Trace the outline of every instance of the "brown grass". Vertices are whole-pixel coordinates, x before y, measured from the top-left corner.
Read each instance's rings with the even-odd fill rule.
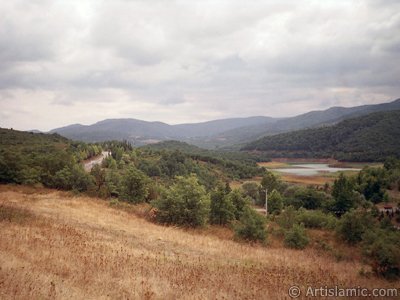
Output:
[[[326,183],[332,183],[335,179],[335,177],[330,177],[322,175],[310,176],[304,176],[289,174],[280,174],[281,179],[286,182],[307,185],[323,185]]]
[[[280,168],[290,167],[290,165],[286,163],[282,162],[272,161],[268,162],[261,162],[257,163],[260,167],[264,167],[273,169]]]
[[[362,266],[358,261],[336,261],[332,256],[324,255],[312,248],[305,251],[296,251],[283,248],[278,242],[266,247],[235,243],[227,229],[215,227],[193,230],[162,226],[151,223],[128,212],[110,207],[107,201],[85,197],[75,197],[68,194],[50,190],[0,186],[0,205],[7,214],[22,216],[24,222],[4,218],[0,222],[0,299],[212,299],[287,299],[287,290],[293,283],[303,288],[309,285],[317,287],[329,285],[376,287],[391,287],[395,285],[376,278],[361,277],[358,272]]]

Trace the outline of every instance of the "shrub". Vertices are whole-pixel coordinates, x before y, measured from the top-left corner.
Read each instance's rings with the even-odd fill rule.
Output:
[[[310,228],[318,228],[333,229],[336,227],[336,223],[337,221],[336,217],[330,214],[327,214],[321,211],[317,210],[310,210],[300,209],[296,218],[296,222],[304,224],[305,227]]]
[[[353,210],[343,215],[339,222],[337,229],[337,235],[343,240],[350,244],[355,244],[361,241],[364,233],[369,230],[374,226],[374,220],[372,216],[368,213],[364,211],[357,211]]]
[[[363,253],[371,259],[373,271],[378,275],[382,276],[389,279],[394,279],[400,277],[400,254],[399,250],[400,244],[400,235],[398,232],[394,231],[379,229],[366,232],[363,236]]]
[[[289,206],[277,217],[276,221],[282,228],[286,229],[290,229],[296,222],[296,220],[297,212],[293,206]]]
[[[285,237],[284,242],[285,246],[289,248],[299,249],[303,249],[308,245],[309,241],[309,240],[306,234],[305,229],[303,225],[295,224],[294,224],[292,228],[285,233]]]
[[[61,170],[56,173],[53,180],[54,182],[53,186],[60,189],[69,190],[74,190],[80,192],[87,191],[94,183],[94,178],[90,175],[86,173],[81,165],[74,165],[71,167],[65,167]]]
[[[152,202],[157,209],[157,218],[159,222],[195,227],[205,225],[208,219],[210,208],[210,198],[203,186],[199,185],[196,175],[192,175],[188,177],[177,176],[175,183],[162,193],[160,199]]]
[[[267,235],[265,229],[265,218],[258,213],[253,209],[247,206],[244,210],[242,215],[240,219],[240,223],[236,226],[235,231],[237,237],[244,240],[254,242],[258,241],[265,242]]]

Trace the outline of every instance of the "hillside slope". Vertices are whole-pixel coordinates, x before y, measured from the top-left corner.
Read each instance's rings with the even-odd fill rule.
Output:
[[[335,124],[346,119],[352,118],[369,114],[375,112],[391,111],[400,109],[400,99],[391,102],[372,105],[367,105],[352,107],[333,107],[326,110],[318,111],[313,111],[293,117],[287,118],[271,123],[261,125],[247,126],[227,131],[205,140],[195,140],[190,142],[196,145],[211,148],[216,146],[232,148],[232,145],[242,145],[263,137],[302,129],[318,127]],[[241,148],[237,146],[233,148]]]
[[[326,257],[314,250],[301,251],[285,249],[280,246],[257,247],[233,242],[222,227],[208,230],[187,230],[155,225],[130,213],[110,207],[107,202],[98,199],[72,196],[68,194],[49,190],[0,185],[0,224],[1,228],[0,251],[0,298],[7,299],[180,299],[287,299],[287,290],[292,285],[317,287],[338,285],[372,287],[393,287],[393,283],[374,278],[360,277],[358,273],[361,267],[361,263],[349,261],[338,261],[333,257]]]
[[[332,157],[337,159],[359,161],[373,161],[382,160],[389,156],[395,156],[400,157],[400,110],[396,110],[398,111],[373,113],[369,115],[350,119],[341,122],[333,126],[303,130],[280,134],[263,138],[246,145],[242,150],[254,150],[263,151],[267,154],[276,157]]]

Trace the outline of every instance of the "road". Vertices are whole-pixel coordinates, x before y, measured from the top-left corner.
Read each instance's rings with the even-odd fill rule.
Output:
[[[104,159],[110,155],[111,154],[107,151],[103,151],[102,154],[91,159],[84,161],[84,167],[85,171],[90,172],[94,165],[101,164],[103,160]]]

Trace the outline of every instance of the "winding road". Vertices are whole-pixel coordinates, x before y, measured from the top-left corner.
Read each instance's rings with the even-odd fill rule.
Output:
[[[106,151],[103,151],[101,155],[95,157],[86,161],[83,162],[85,171],[90,172],[94,165],[101,164],[103,160],[104,159],[110,155],[110,152]]]

